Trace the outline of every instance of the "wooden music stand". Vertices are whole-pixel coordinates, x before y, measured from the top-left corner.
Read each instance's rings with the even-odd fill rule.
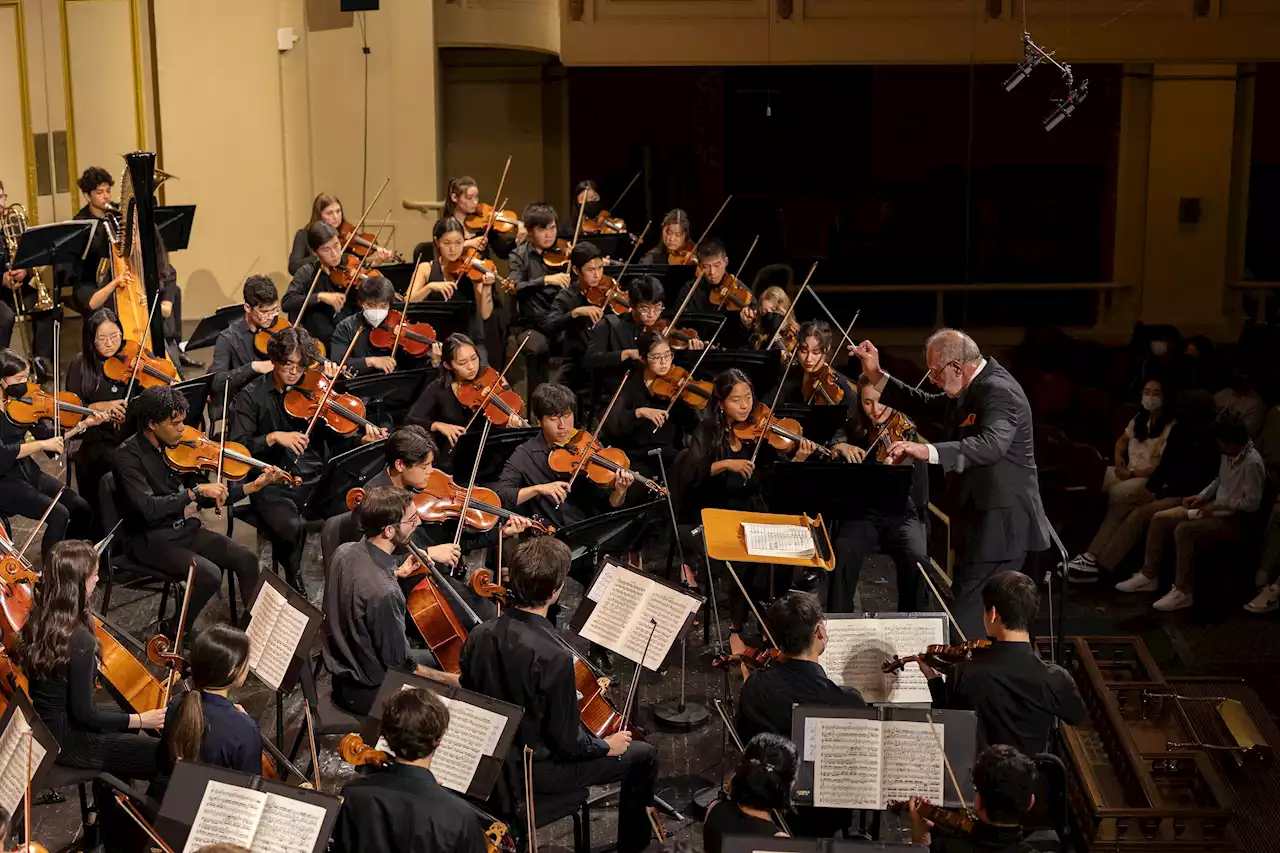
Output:
[[[835,554],[821,515],[812,520],[806,515],[790,515],[705,508],[701,514],[708,557],[728,562],[769,563],[809,567],[832,571],[835,565]],[[809,558],[767,557],[751,555],[747,552],[742,523],[800,526],[809,529],[814,537],[814,556]]]

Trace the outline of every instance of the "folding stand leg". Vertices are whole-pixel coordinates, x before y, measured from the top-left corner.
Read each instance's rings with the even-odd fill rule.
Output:
[[[284,697],[282,691],[276,690],[276,746],[283,752],[284,730]]]

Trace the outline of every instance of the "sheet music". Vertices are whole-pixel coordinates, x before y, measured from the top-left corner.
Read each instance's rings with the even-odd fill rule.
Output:
[[[881,669],[883,662],[894,654],[885,641],[879,620],[871,618],[833,618],[826,621],[827,645],[819,659],[829,678],[838,685],[856,688],[866,702],[884,702],[887,694],[884,675]]]
[[[464,794],[468,791],[482,757],[494,754],[507,720],[503,715],[461,700],[439,696],[450,712],[449,725],[433,757],[431,771],[441,785]]]
[[[881,809],[881,768],[882,754],[881,723],[873,719],[847,718],[819,718],[817,722],[814,750],[814,773],[813,800],[815,806],[860,809]]]
[[[644,655],[644,665],[652,671],[657,671],[670,650],[682,626],[700,604],[696,599],[653,581],[622,647],[622,654],[636,662]],[[645,642],[649,641],[648,651],[645,655]],[[652,628],[652,640],[648,639]],[[654,629],[653,620],[658,624]]]
[[[32,776],[37,771],[46,754],[45,748],[33,737],[25,736],[32,730],[22,710],[17,708],[0,739],[0,803],[6,814],[13,815],[26,794],[28,781],[27,770],[29,758]]]
[[[267,794],[216,781],[209,781],[182,853],[193,853],[208,844],[229,843],[252,849],[257,826],[267,801]]]
[[[311,853],[315,848],[323,827],[326,811],[320,806],[267,792],[265,805],[261,811],[253,841],[250,849],[251,853]]]
[[[583,637],[618,652],[632,620],[636,616],[641,600],[646,592],[647,582],[644,578],[632,572],[621,570],[613,579],[608,588],[608,595],[598,601],[579,634]],[[638,650],[634,656],[640,656]]]
[[[742,525],[747,553],[753,556],[784,558],[812,558],[815,554],[812,532],[805,527],[794,525],[757,524],[743,521]]]
[[[256,671],[271,630],[275,623],[279,612],[287,601],[271,584],[263,582],[259,594],[251,609],[251,617],[246,633],[250,640],[251,648],[248,661],[250,668]]]
[[[944,759],[938,747],[939,739],[945,744],[945,725],[936,723],[936,738],[933,725],[928,722],[886,721],[882,723],[884,762],[881,781],[882,803],[874,807],[879,808],[892,801],[904,801],[913,796],[925,797],[938,804],[943,803]]]
[[[587,594],[587,598],[598,603],[606,597],[615,578],[621,573],[625,574],[625,570],[615,564],[606,562]]]
[[[944,644],[943,621],[936,618],[900,618],[875,620],[882,623],[883,635],[887,645],[893,650],[891,655],[905,656],[922,652],[930,645]],[[909,664],[896,672],[883,677],[888,698],[884,700],[890,703],[916,703],[927,704],[933,702],[927,679],[916,664]]]
[[[581,636],[638,663],[644,655],[644,665],[655,672],[665,658],[688,617],[699,605],[698,599],[665,586],[654,579],[619,567],[612,567],[616,570],[609,576],[604,595],[600,597],[579,632]],[[652,629],[653,633],[647,656],[643,654]],[[601,586],[599,579],[593,586],[593,593]]]
[[[274,689],[279,689],[288,671],[308,622],[306,614],[289,604],[287,598],[270,585],[264,583],[252,610],[252,616],[246,632],[251,642],[249,666],[263,682]]]

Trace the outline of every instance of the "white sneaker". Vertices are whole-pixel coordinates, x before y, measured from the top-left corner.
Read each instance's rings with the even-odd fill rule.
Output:
[[[1074,583],[1093,583],[1098,580],[1099,568],[1093,555],[1085,553],[1072,558],[1067,564],[1067,581]]]
[[[1146,592],[1155,591],[1158,587],[1158,580],[1147,576],[1141,573],[1135,573],[1129,578],[1116,584],[1115,589],[1122,592]]]
[[[1175,588],[1169,592],[1154,603],[1152,608],[1165,612],[1170,612],[1186,608],[1192,606],[1193,602],[1193,598],[1191,594],[1183,592]]]
[[[1261,614],[1280,609],[1280,582],[1264,585],[1253,600],[1246,604],[1244,608],[1247,612]]]

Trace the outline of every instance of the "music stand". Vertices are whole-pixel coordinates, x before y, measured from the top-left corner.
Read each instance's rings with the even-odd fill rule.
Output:
[[[411,284],[415,265],[411,262],[380,265],[376,269],[380,274],[391,282],[396,293],[403,295],[408,289]]]
[[[195,205],[157,206],[154,213],[157,228],[166,251],[173,252],[188,248],[196,209]]]
[[[100,222],[96,219],[88,220],[72,220],[29,227],[19,239],[17,250],[9,261],[13,269],[22,269],[64,263],[80,262],[86,258],[92,243],[93,235]]]
[[[800,422],[804,436],[817,444],[825,445],[848,420],[850,416],[847,408],[842,403],[837,405],[818,405],[794,404],[778,405],[774,411],[777,418],[793,418]]]
[[[457,332],[468,334],[471,318],[475,311],[475,303],[462,299],[446,301],[432,299],[410,303],[407,309],[407,322],[427,322],[436,330],[436,339],[443,342],[450,334]]]
[[[238,318],[245,315],[242,303],[236,303],[218,308],[214,313],[201,318],[196,328],[184,346],[184,350],[188,352],[214,345],[220,333],[227,328]]]
[[[711,378],[728,369],[735,368],[745,373],[751,381],[757,400],[768,399],[780,375],[782,364],[777,352],[716,348],[707,353],[698,369],[699,376]],[[690,371],[703,352],[693,350],[676,350],[674,363]]]
[[[490,483],[498,480],[505,462],[518,447],[541,432],[539,427],[490,430],[476,478],[477,483]],[[453,449],[452,458],[453,470],[463,472],[472,471],[479,446],[481,431],[480,426],[473,424],[473,428],[461,436]]]
[[[174,384],[172,388],[183,394],[189,404],[185,423],[203,430],[205,410],[212,393],[214,375],[206,373],[200,376]]]
[[[368,419],[374,423],[389,424],[400,423],[427,383],[435,373],[426,367],[407,370],[396,370],[390,373],[377,372],[350,380],[345,383],[345,390],[366,402]]]
[[[360,487],[384,469],[387,438],[358,446],[335,457],[324,468],[302,509],[303,517],[310,520],[322,520],[347,512],[346,497],[350,489]]]
[[[810,518],[804,515],[793,515],[704,508],[701,513],[704,530],[704,540],[708,557],[726,562],[737,562],[792,565],[832,571],[836,560],[822,517]],[[755,556],[748,553],[742,527],[743,523],[799,526],[809,529],[813,537],[815,554],[810,557]]]
[[[658,499],[642,505],[610,511],[561,528],[555,533],[555,537],[566,543],[571,549],[571,574],[576,570],[580,575],[584,564],[593,575],[602,556],[608,552],[623,553],[632,550],[637,536],[644,530],[645,525],[665,508],[665,499]]]
[[[876,511],[888,514],[902,512],[913,484],[914,465],[853,464],[844,462],[807,462],[778,462],[764,482],[764,493],[769,496],[769,507],[781,513],[818,515],[834,521],[858,517],[869,511]]]

